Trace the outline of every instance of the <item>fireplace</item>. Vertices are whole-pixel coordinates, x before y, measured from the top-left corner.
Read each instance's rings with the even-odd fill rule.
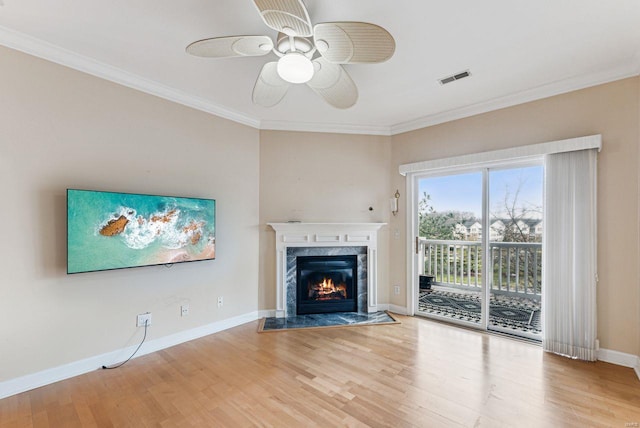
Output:
[[[297,281],[297,260],[302,257],[315,256],[357,256],[357,273],[355,274],[353,295],[356,301],[355,310],[359,313],[373,313],[378,311],[377,294],[377,232],[385,223],[292,223],[268,223],[276,232],[275,240],[276,248],[276,318],[293,317],[297,315],[298,290]]]
[[[337,256],[302,256],[297,258],[296,265],[296,279],[297,289],[296,310],[297,314],[304,314],[338,312],[357,312],[357,256],[353,255],[339,255]]]

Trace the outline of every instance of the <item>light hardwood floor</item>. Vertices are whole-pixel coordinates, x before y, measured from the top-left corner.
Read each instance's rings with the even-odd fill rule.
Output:
[[[636,426],[640,421],[640,383],[633,370],[601,362],[585,363],[543,353],[539,346],[417,318],[399,316],[400,324],[390,325],[258,333],[255,322],[135,359],[118,370],[100,370],[8,398],[0,401],[0,427],[207,427],[230,426],[308,427],[312,426],[431,427],[447,426],[482,427]]]

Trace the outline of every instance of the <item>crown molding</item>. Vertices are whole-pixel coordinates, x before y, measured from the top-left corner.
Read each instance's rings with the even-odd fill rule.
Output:
[[[0,26],[0,44],[5,46],[73,69],[152,95],[261,130],[270,130],[371,135],[391,136],[451,121],[529,102],[634,76],[640,75],[640,48],[630,63],[615,69],[566,79],[513,94],[464,107],[421,117],[389,126],[301,122],[273,120],[262,120],[225,107],[205,99],[142,77],[22,33]]]
[[[208,113],[255,128],[259,128],[259,120],[201,98],[128,72],[66,49],[57,46],[44,41],[10,29],[0,26],[0,44],[10,48],[80,71],[124,86]]]
[[[295,122],[291,121],[264,120],[260,122],[260,130],[292,131],[328,133],[353,134],[380,135],[385,136],[391,136],[391,126],[360,125],[350,124],[328,123]]]
[[[640,47],[638,47],[634,56],[633,63],[635,67],[636,73],[638,75],[640,75]]]
[[[391,135],[395,135],[435,125],[509,107],[533,101],[614,81],[636,76],[640,74],[640,65],[633,61],[632,63],[615,69],[569,78],[506,96],[448,111],[418,118],[391,126]]]

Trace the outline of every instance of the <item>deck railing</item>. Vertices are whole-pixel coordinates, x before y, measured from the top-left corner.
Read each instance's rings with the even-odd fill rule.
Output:
[[[431,240],[420,237],[418,241],[421,261],[421,274],[433,276],[434,284],[459,288],[480,290],[482,286],[482,246],[480,241]],[[496,294],[520,295],[526,297],[539,299],[541,295],[541,277],[542,247],[541,243],[499,242],[491,242],[489,260],[491,267],[490,284],[492,292]]]

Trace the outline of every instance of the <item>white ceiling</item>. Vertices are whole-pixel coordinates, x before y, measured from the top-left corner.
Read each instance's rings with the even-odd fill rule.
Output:
[[[345,65],[359,89],[359,100],[350,110],[333,109],[305,85],[295,85],[280,104],[268,109],[251,104],[251,92],[263,63],[277,59],[272,53],[265,57],[210,59],[189,56],[184,49],[189,43],[203,38],[234,35],[276,35],[274,31],[265,26],[251,0],[112,0],[107,2],[92,0],[4,0],[0,10],[0,43],[117,82],[262,129],[282,129],[356,133],[393,134],[626,77],[640,74],[640,0],[541,0],[537,1],[503,0],[414,1],[406,0],[304,0],[313,23],[336,21],[365,21],[384,26],[396,39],[396,53],[383,64]],[[437,79],[469,69],[472,77],[442,86]]]

